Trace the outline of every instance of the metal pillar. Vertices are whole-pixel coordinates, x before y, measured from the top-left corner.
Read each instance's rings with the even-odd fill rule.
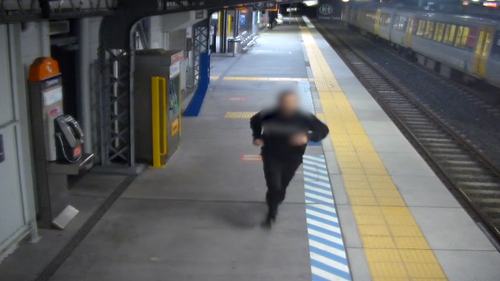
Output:
[[[99,53],[99,86],[100,96],[99,100],[100,116],[100,128],[94,128],[94,134],[98,134],[100,149],[99,153],[100,165],[95,171],[126,174],[139,173],[146,167],[135,164],[134,110],[133,101],[133,66],[135,38],[132,34],[142,33],[136,27],[143,28],[142,24],[137,25],[138,19],[128,16],[104,18],[101,25]]]
[[[208,51],[209,37],[209,18],[200,22],[194,26],[194,83],[194,88],[198,87],[199,83],[200,75],[200,55]]]
[[[226,53],[227,49],[227,40],[228,22],[228,15],[227,10],[223,10],[222,13],[222,21],[221,34],[219,35],[221,39],[221,47],[220,52],[222,53]]]

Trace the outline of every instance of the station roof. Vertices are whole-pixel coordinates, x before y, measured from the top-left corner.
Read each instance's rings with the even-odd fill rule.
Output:
[[[32,21],[46,19],[63,19],[98,16],[126,14],[149,14],[154,15],[185,11],[205,9],[215,9],[245,4],[262,3],[273,3],[284,4],[288,3],[301,2],[296,0],[277,0],[273,1],[251,0],[145,0],[109,0],[105,1],[99,0],[71,0],[65,1],[43,0],[4,0],[0,2],[0,23],[4,22],[19,22]]]

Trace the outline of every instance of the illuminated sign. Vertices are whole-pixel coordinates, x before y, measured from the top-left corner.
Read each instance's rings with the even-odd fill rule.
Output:
[[[328,4],[324,5],[321,5],[319,8],[319,12],[323,15],[328,16],[333,13],[333,7],[331,5],[327,5]]]

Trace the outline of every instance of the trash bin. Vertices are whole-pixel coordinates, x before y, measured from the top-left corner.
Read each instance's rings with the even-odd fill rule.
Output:
[[[232,38],[228,39],[228,52],[233,54],[233,57],[236,53],[240,53],[241,52],[241,48],[240,46],[241,40],[237,38]]]

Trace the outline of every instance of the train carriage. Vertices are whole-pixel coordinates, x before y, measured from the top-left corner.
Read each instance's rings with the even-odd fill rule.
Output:
[[[420,10],[412,10],[398,6],[375,3],[357,3],[345,6],[342,15],[342,20],[365,31],[390,42],[398,48],[402,48],[414,53],[421,63],[434,68],[438,67],[440,72],[445,75],[450,76],[453,71],[459,71],[468,75],[484,80],[493,85],[500,87],[500,79],[497,78],[500,72],[500,19],[438,13]]]

